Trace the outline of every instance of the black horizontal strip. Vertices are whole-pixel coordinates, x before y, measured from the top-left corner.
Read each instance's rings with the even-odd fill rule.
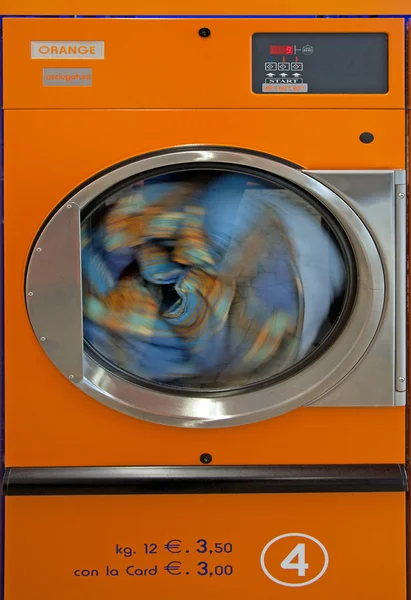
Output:
[[[8,496],[93,495],[227,494],[278,493],[383,492],[404,492],[408,490],[407,474],[404,464],[387,464],[385,465],[315,465],[223,466],[160,466],[84,467],[46,467],[10,468],[6,469],[3,481],[3,494]]]

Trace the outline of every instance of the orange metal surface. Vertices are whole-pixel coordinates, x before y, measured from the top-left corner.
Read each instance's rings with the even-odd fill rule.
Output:
[[[257,98],[249,91],[235,92],[232,71],[220,65],[238,33],[248,39],[255,25],[249,21],[212,22],[214,46],[203,52],[199,65],[209,84],[183,86],[196,66],[197,29],[211,21],[155,21],[165,38],[174,30],[170,52],[181,60],[183,46],[192,45],[180,68],[173,70],[174,83],[156,88],[154,62],[161,56],[156,38],[151,42],[154,20],[138,24],[138,35],[130,36],[136,21],[90,20],[5,20],[5,294],[6,466],[42,466],[198,464],[200,453],[212,453],[214,464],[404,463],[405,459],[405,408],[304,408],[259,424],[220,430],[184,430],[145,423],[110,410],[77,390],[51,365],[30,328],[24,301],[25,266],[32,242],[45,219],[65,195],[88,178],[122,160],[150,151],[189,144],[238,146],[277,155],[310,169],[401,169],[405,167],[403,20],[380,20],[379,25],[391,35],[390,92],[380,97]],[[302,600],[365,600],[406,600],[406,497],[400,493],[353,494],[70,497],[6,498],[5,600],[95,600],[158,598],[207,600],[211,598]],[[93,87],[88,89],[42,89],[41,73],[45,61],[30,61],[29,42],[41,36],[50,39],[105,39],[107,52],[105,61],[49,62],[46,66],[93,67]],[[0,1],[0,13],[28,13],[162,13],[195,11],[188,2],[151,2],[137,8],[132,1]],[[346,1],[345,13],[406,13],[409,2]],[[262,550],[275,537],[296,532],[269,547],[265,563],[272,576],[286,584],[305,583],[323,571],[325,555],[317,543],[298,534],[310,535],[324,545],[330,563],[316,582],[296,588],[274,582],[265,575],[260,564]],[[371,20],[303,22],[316,30],[335,31],[342,27],[365,31]],[[250,4],[214,0],[201,8],[206,13],[250,12]],[[306,570],[303,576],[281,564],[300,543],[304,543]],[[329,2],[296,0],[286,13],[330,12]],[[252,12],[273,12],[272,2],[253,2]],[[367,130],[376,136],[373,144],[360,144],[359,135]],[[177,555],[164,547],[169,540],[182,540]],[[175,561],[182,575],[170,575],[164,568]],[[301,21],[282,21],[285,30],[301,28]],[[206,558],[198,551],[200,538],[207,538]],[[232,544],[232,552],[216,553],[220,544]],[[135,79],[136,64],[150,85]],[[145,554],[145,545],[156,544],[156,554]],[[243,83],[249,75],[247,69],[239,70]],[[286,122],[286,129],[266,126]],[[110,110],[106,108],[140,108],[144,110]],[[233,567],[221,576],[219,567]],[[247,51],[239,47],[242,61]]]
[[[194,15],[199,14],[214,15],[224,15],[228,14],[239,15],[261,14],[266,15],[367,15],[403,15],[411,12],[409,0],[393,0],[388,3],[383,0],[349,0],[336,4],[327,0],[295,0],[291,3],[287,2],[274,4],[269,0],[254,0],[254,2],[229,0],[208,0],[193,4],[192,0],[176,0],[171,3],[167,0],[151,0],[147,3],[131,0],[0,0],[0,14],[8,15],[105,15]]]
[[[57,597],[61,600],[104,600],[145,598],[196,599],[201,600],[230,598],[264,600],[271,598],[282,600],[347,600],[406,600],[405,493],[358,494],[307,494],[239,496],[149,496],[45,498],[7,498],[6,503],[6,600],[46,600]],[[317,581],[297,588],[284,586],[269,579],[259,564],[263,549],[273,538],[290,533],[310,535],[322,543],[328,556],[328,567]],[[296,535],[274,542],[266,552],[264,565],[272,576],[286,583],[306,583],[322,572],[325,562],[324,553],[315,541]],[[305,544],[304,574],[280,565],[300,542]],[[230,550],[230,543],[232,551],[219,553],[219,546]],[[200,553],[205,544],[198,539],[206,539],[206,552]],[[173,540],[172,552],[164,546]],[[168,565],[175,568],[171,574],[164,569]]]
[[[86,396],[65,379],[51,364],[34,336],[27,317],[24,299],[24,273],[29,250],[38,230],[47,216],[68,192],[99,171],[127,158],[150,151],[185,144],[211,144],[246,147],[280,156],[312,169],[342,169],[403,168],[405,164],[404,112],[399,110],[375,111],[310,111],[309,119],[304,111],[117,111],[19,111],[5,112],[5,179],[6,373],[6,463],[11,466],[52,465],[197,464],[201,452],[211,452],[215,464],[314,463],[376,463],[403,462],[405,453],[405,413],[403,408],[365,408],[361,409],[305,408],[263,423],[225,430],[181,430],[144,423],[112,411]],[[287,123],[287,135],[267,136],[267,118]],[[372,131],[376,142],[366,145],[357,139],[362,131]]]
[[[260,20],[154,19],[147,20],[79,19],[6,19],[4,23],[4,108],[227,108],[367,108],[403,108],[405,99],[404,86],[404,21],[400,19],[344,19],[324,20],[306,19]],[[350,32],[377,31],[389,34],[389,93],[372,95],[352,94],[319,95],[311,94],[254,94],[251,89],[251,35],[258,32],[274,31]],[[91,40],[105,42],[105,58],[101,60],[83,59],[76,60],[30,59],[30,42],[49,40]],[[91,87],[43,87],[43,67],[54,68],[93,68],[93,81]],[[209,26],[213,35],[205,39],[198,36],[198,28]]]

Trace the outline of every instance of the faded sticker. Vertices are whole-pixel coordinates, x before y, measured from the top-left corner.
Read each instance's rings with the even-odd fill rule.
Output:
[[[302,83],[297,84],[275,83],[276,84],[270,83],[264,83],[262,86],[262,91],[266,93],[308,93],[308,84]]]
[[[50,68],[43,68],[43,86],[92,86],[92,68],[62,68],[58,69]]]

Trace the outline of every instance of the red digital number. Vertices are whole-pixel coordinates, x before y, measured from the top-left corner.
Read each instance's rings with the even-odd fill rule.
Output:
[[[285,53],[288,54],[293,54],[294,52],[294,47],[292,46],[286,46]]]

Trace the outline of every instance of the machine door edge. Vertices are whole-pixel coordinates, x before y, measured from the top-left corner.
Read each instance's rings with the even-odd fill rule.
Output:
[[[267,158],[241,151],[208,149],[197,150],[189,148],[139,159],[104,173],[79,190],[58,209],[40,233],[29,259],[26,281],[27,308],[34,332],[49,358],[69,380],[89,395],[112,408],[143,420],[183,427],[224,427],[262,420],[314,402],[335,386],[356,366],[369,347],[378,329],[384,308],[385,294],[384,273],[377,247],[367,228],[352,208],[341,196],[309,174]],[[276,175],[295,184],[318,199],[343,225],[355,254],[360,276],[356,300],[350,319],[334,344],[308,368],[299,372],[294,376],[273,386],[244,394],[209,398],[184,397],[148,389],[129,382],[107,371],[83,351],[81,264],[81,241],[80,236],[81,210],[108,188],[131,176],[137,176],[149,170],[199,162],[216,163],[252,168]],[[346,180],[357,172],[345,172]]]

